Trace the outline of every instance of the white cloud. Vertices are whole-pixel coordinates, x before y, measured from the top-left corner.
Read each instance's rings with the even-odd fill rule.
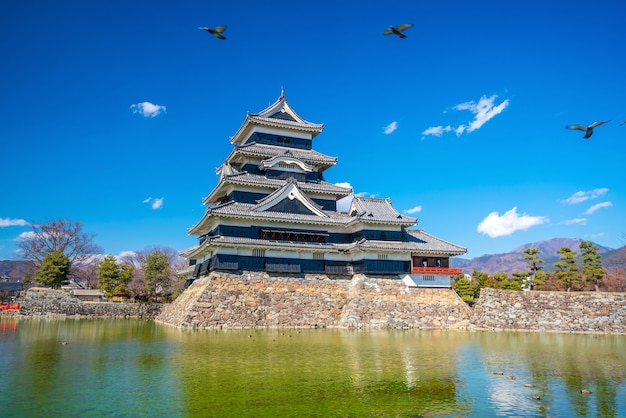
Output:
[[[476,104],[474,101],[464,102],[453,107],[454,110],[467,110],[474,114],[474,119],[466,124],[462,124],[454,128],[449,125],[445,126],[435,126],[427,128],[422,134],[422,139],[426,136],[431,135],[436,136],[440,136],[444,133],[454,131],[457,136],[459,136],[466,132],[469,133],[481,128],[484,124],[507,108],[510,102],[507,99],[497,105],[495,104],[496,94],[489,97],[483,95]]]
[[[134,113],[138,113],[146,117],[151,117],[153,118],[157,116],[162,113],[166,113],[166,106],[157,105],[149,102],[139,102],[141,103],[133,104],[129,107]]]
[[[472,101],[459,104],[454,107],[457,110],[468,110],[474,114],[475,116],[474,120],[470,122],[466,129],[468,133],[478,129],[495,116],[501,113],[509,104],[509,99],[505,100],[497,106],[493,105],[497,96],[493,95],[490,97],[482,96],[477,104]]]
[[[28,222],[25,220],[21,219],[1,218],[0,219],[0,228],[8,227],[13,226],[27,226]]]
[[[605,202],[604,202],[593,205],[585,212],[586,215],[590,215],[592,214],[599,209],[612,206],[612,203],[609,201]]]
[[[568,198],[562,201],[565,203],[570,204],[575,204],[583,202],[590,199],[594,199],[603,195],[607,193],[609,189],[607,188],[599,188],[588,191],[578,191]]]
[[[22,233],[15,239],[18,240],[27,240],[35,238],[38,235],[33,231],[27,231]]]
[[[549,222],[548,217],[538,216],[531,216],[524,214],[520,216],[517,212],[517,207],[514,207],[500,216],[498,212],[492,212],[477,226],[477,231],[493,238],[510,235],[517,231],[526,230],[534,226]]]
[[[348,182],[338,182],[340,183],[335,183],[335,185],[341,187],[348,188],[352,189],[352,187],[350,183]]]
[[[571,225],[575,224],[584,225],[587,223],[587,219],[585,218],[573,218],[575,219],[566,220],[562,222],[562,224]]]
[[[161,208],[163,204],[164,198],[158,198],[154,199],[151,205],[152,209],[156,210]]]
[[[449,125],[445,127],[441,126],[436,126],[427,128],[426,130],[422,132],[422,137],[430,135],[440,137],[444,132],[448,132],[452,131],[451,125],[450,127]]]
[[[413,214],[418,213],[422,211],[422,206],[419,205],[409,209],[402,211],[407,214]]]
[[[384,132],[387,136],[388,135],[394,132],[397,128],[397,121],[394,121],[392,122],[384,128]]]
[[[164,199],[165,198],[158,198],[152,199],[152,197],[148,197],[141,202],[144,203],[151,203],[151,205],[152,209],[156,210],[162,207]]]

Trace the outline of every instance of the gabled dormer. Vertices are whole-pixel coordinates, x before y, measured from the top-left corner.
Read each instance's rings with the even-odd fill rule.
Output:
[[[371,223],[398,224],[405,226],[411,226],[417,224],[417,219],[409,216],[403,215],[396,211],[392,204],[390,199],[372,198],[368,198],[356,196],[352,201],[348,214],[361,222]]]
[[[284,171],[290,171],[294,172],[307,173],[312,172],[318,170],[316,168],[301,161],[293,157],[286,155],[276,156],[262,161],[259,165],[259,169],[264,171],[272,168],[277,169]]]
[[[245,120],[235,135],[231,137],[231,143],[238,145],[246,143],[253,134],[275,136],[278,138],[293,138],[297,140],[293,142],[298,143],[297,139],[304,140],[311,140],[323,130],[324,125],[314,123],[307,121],[298,115],[289,105],[283,91],[277,101],[259,113],[248,113]]]
[[[300,214],[315,215],[328,218],[329,216],[323,212],[322,207],[316,203],[305,194],[299,188],[295,179],[291,178],[286,181],[285,185],[258,202],[252,209],[255,212],[273,211],[280,212]]]

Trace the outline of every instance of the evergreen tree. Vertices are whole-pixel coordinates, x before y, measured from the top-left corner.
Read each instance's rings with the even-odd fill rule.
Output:
[[[133,267],[127,264],[118,264],[114,256],[108,254],[99,265],[98,270],[98,287],[104,291],[105,297],[109,298],[117,293],[125,293],[127,290],[127,285],[132,275]]]
[[[600,280],[604,279],[605,273],[601,263],[601,256],[598,252],[598,247],[589,241],[582,241],[579,246],[581,252],[579,257],[581,260],[582,270],[582,274],[585,281],[593,283],[596,291],[600,290],[598,284]]]
[[[526,287],[526,283],[529,277],[529,273],[525,272],[513,272],[512,274],[512,278],[511,280],[516,282],[519,283],[520,289],[525,289]]]
[[[157,249],[148,254],[143,265],[144,274],[146,283],[145,290],[149,296],[158,296],[168,290],[170,279],[172,274],[170,258],[166,252]]]
[[[474,286],[472,282],[464,275],[460,275],[457,279],[453,284],[453,287],[455,291],[461,298],[464,302],[468,303],[472,303],[474,300],[474,295],[476,291]]]
[[[572,288],[572,287],[580,282],[580,278],[578,266],[576,263],[576,253],[567,247],[563,247],[556,252],[561,255],[559,261],[552,264],[558,269],[555,274],[558,282],[566,287],[568,293]]]
[[[46,254],[39,268],[35,274],[35,279],[40,285],[47,286],[54,288],[58,288],[67,283],[71,264],[69,258],[60,251],[53,251]]]
[[[540,264],[544,263],[544,260],[536,257],[536,255],[540,253],[540,250],[536,248],[528,248],[523,251],[525,254],[523,259],[528,260],[527,268],[531,271],[526,281],[526,285],[529,290],[533,290],[536,286],[542,284],[537,282],[537,273],[543,270],[544,267]]]
[[[522,290],[522,285],[523,279],[527,276],[526,273],[513,273],[512,277],[506,276],[506,279],[501,282],[501,289],[520,291]]]

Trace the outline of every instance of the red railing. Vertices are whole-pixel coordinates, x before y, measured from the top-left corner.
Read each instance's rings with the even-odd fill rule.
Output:
[[[462,269],[460,268],[433,267],[432,267],[412,267],[412,273],[438,274],[453,275],[457,275],[462,274]]]

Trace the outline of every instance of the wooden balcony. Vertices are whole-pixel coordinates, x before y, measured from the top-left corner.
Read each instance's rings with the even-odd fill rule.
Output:
[[[457,275],[462,274],[462,269],[460,268],[433,267],[424,267],[414,266],[412,269],[412,273],[429,274],[438,274],[453,275]]]

